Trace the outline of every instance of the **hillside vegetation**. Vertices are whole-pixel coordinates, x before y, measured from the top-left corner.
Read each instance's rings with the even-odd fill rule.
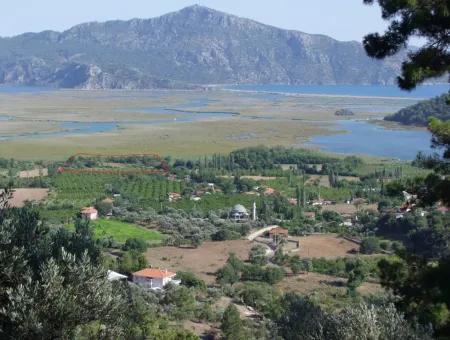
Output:
[[[406,125],[410,125],[427,126],[429,118],[434,117],[438,118],[442,120],[446,121],[450,119],[450,106],[447,101],[449,96],[445,94],[438,97],[428,100],[420,102],[419,103],[401,110],[395,114],[385,117],[385,120],[390,121],[398,122]]]

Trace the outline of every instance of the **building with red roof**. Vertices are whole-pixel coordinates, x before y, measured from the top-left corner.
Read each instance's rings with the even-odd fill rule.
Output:
[[[98,219],[98,210],[93,207],[86,207],[81,210],[81,215],[82,219],[91,221],[94,220]]]
[[[146,268],[136,272],[132,275],[134,283],[156,290],[161,289],[169,283],[179,284],[181,282],[174,279],[177,274],[166,269],[152,268]]]

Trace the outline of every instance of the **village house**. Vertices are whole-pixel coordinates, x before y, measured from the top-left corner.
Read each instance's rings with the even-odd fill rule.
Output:
[[[273,196],[279,193],[274,189],[269,187],[268,187],[266,189],[265,187],[264,194],[266,196]]]
[[[277,227],[272,229],[269,231],[269,236],[273,241],[276,244],[280,243],[283,240],[287,239],[289,235],[288,236],[289,233],[287,229],[281,227]]]
[[[298,204],[298,200],[295,198],[289,198],[289,199],[288,201],[290,205],[296,206]]]
[[[90,221],[98,219],[98,210],[93,207],[86,207],[81,210],[81,216],[83,220]]]
[[[174,280],[176,273],[171,272],[166,269],[152,268],[147,268],[134,273],[133,272],[132,278],[133,282],[137,284],[154,290],[158,290],[163,289],[168,283],[178,284],[182,283],[178,280]]]
[[[182,198],[180,194],[175,192],[171,192],[168,194],[168,198],[169,202],[174,202],[178,201]]]

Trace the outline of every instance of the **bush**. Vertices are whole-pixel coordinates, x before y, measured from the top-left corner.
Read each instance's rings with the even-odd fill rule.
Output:
[[[258,281],[265,282],[270,284],[274,284],[282,280],[285,274],[284,270],[279,267],[266,267],[266,268],[256,265],[246,265],[242,270],[241,280],[246,281]]]
[[[309,259],[301,259],[298,255],[294,255],[289,261],[289,265],[291,270],[292,270],[293,274],[297,274],[301,272],[308,272],[312,271],[312,261]]]
[[[189,272],[177,272],[177,277],[180,281],[181,279],[181,284],[187,287],[191,288],[195,288],[199,289],[204,290],[206,289],[206,285],[204,281],[196,277],[193,273]]]
[[[125,274],[130,275],[134,272],[138,271],[144,268],[148,267],[148,263],[144,255],[131,250],[130,252],[124,252],[118,259],[118,271]]]
[[[249,253],[249,259],[252,264],[257,265],[265,265],[267,262],[266,252],[266,248],[264,246],[260,245],[256,245],[251,248],[251,249]]]
[[[236,240],[241,238],[241,234],[237,232],[231,230],[225,229],[221,229],[212,235],[211,237],[213,241],[219,241],[232,240]]]
[[[375,237],[368,237],[363,239],[362,244],[361,242],[360,252],[364,254],[372,254],[379,253],[381,249],[380,245],[380,241]]]
[[[144,240],[136,238],[128,238],[125,243],[123,247],[123,250],[128,251],[135,251],[141,253],[145,252],[148,248],[148,244]]]

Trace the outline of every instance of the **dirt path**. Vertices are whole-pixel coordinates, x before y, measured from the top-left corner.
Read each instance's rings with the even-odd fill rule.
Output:
[[[254,232],[253,232],[247,236],[247,240],[252,241],[256,239],[256,238],[273,229],[279,227],[275,225],[272,225],[256,231]]]

